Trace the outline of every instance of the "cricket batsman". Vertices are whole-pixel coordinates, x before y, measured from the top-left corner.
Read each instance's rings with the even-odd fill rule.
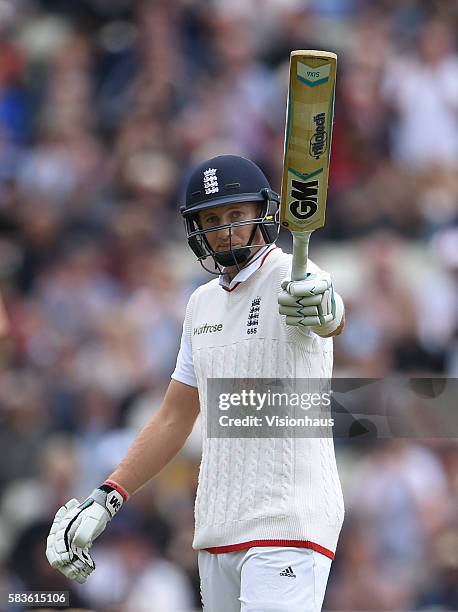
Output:
[[[205,268],[218,276],[195,290],[187,306],[177,363],[160,409],[147,423],[116,470],[81,503],[74,498],[58,510],[48,537],[46,555],[51,565],[73,580],[83,584],[96,567],[90,553],[92,544],[131,496],[169,463],[185,443],[200,412],[202,418],[203,450],[195,508],[195,532],[193,546],[197,551],[203,605],[206,612],[317,612],[321,609],[329,573],[343,519],[344,509],[332,438],[207,438],[206,421],[216,406],[207,401],[207,380],[217,378],[331,378],[333,359],[333,336],[340,334],[344,326],[344,307],[341,297],[335,292],[330,275],[309,260],[304,280],[290,281],[292,258],[275,245],[279,230],[279,198],[258,166],[246,158],[224,154],[200,164],[191,174],[182,211],[189,245]],[[248,317],[255,307],[256,316]]]

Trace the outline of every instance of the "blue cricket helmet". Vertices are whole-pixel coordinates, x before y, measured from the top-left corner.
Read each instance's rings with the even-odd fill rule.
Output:
[[[255,248],[274,243],[278,237],[279,229],[278,213],[280,199],[278,194],[272,190],[266,177],[260,168],[252,161],[236,155],[221,155],[201,163],[194,170],[189,180],[186,192],[186,202],[180,209],[185,225],[189,245],[201,263],[208,257],[212,257],[220,273],[220,266],[237,265],[246,263]],[[232,223],[227,226],[219,226],[210,230],[204,230],[200,227],[198,213],[207,209],[243,202],[260,202],[260,213],[258,217],[247,221]],[[254,225],[248,245],[222,252],[214,252],[206,238],[206,233],[228,227],[232,228],[241,224]],[[257,228],[259,228],[263,240],[263,244],[252,244]]]

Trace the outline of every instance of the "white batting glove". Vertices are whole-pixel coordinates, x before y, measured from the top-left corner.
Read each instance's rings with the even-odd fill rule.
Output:
[[[51,565],[68,577],[78,582],[83,583],[95,568],[95,564],[89,552],[94,540],[102,533],[108,522],[121,508],[123,503],[129,496],[118,484],[108,481],[93,491],[89,497],[81,504],[76,499],[72,499],[57,512],[47,540],[46,556]]]
[[[88,549],[84,550],[73,548],[68,552],[65,545],[65,531],[68,523],[65,519],[70,512],[80,505],[77,499],[72,499],[59,509],[56,515],[47,539],[46,555],[51,566],[59,570],[67,577],[80,583],[84,583],[89,575],[95,569],[95,565],[89,554]]]
[[[286,278],[281,284],[282,290],[278,297],[279,313],[286,316],[286,324],[299,327],[308,328],[319,335],[325,336],[335,331],[341,323],[344,310],[342,299],[334,290],[331,278],[328,273],[322,272],[318,274],[307,274],[305,280],[295,281]]]

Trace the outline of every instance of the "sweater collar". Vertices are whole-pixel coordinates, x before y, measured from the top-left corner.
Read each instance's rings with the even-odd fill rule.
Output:
[[[271,252],[277,248],[274,244],[263,247],[257,255],[256,259],[238,272],[236,276],[229,282],[226,279],[224,275],[219,275],[219,283],[221,287],[227,291],[231,291],[237,287],[241,283],[247,280],[263,265],[266,258]]]

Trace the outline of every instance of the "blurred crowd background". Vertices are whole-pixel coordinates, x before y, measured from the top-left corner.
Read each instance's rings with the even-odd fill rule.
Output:
[[[158,407],[175,363],[186,301],[195,286],[208,279],[186,245],[178,209],[186,179],[195,163],[219,153],[236,153],[253,159],[264,168],[275,190],[280,189],[289,50],[304,48],[333,50],[340,55],[327,224],[312,239],[312,258],[331,272],[347,306],[347,330],[335,343],[337,376],[381,377],[400,374],[458,377],[458,235],[457,222],[458,99],[457,4],[451,0],[0,0],[0,286],[11,328],[0,349],[0,591],[70,589],[72,606],[104,612],[182,612],[200,609],[196,554],[192,549],[193,505],[200,454],[198,427],[177,459],[154,481],[133,498],[94,547],[97,569],[85,586],[72,585],[48,566],[44,553],[46,535],[57,508],[71,497],[85,498],[119,462],[140,427]],[[458,610],[458,458],[455,429],[449,439],[384,440],[336,444],[348,511],[324,606],[330,610]]]

